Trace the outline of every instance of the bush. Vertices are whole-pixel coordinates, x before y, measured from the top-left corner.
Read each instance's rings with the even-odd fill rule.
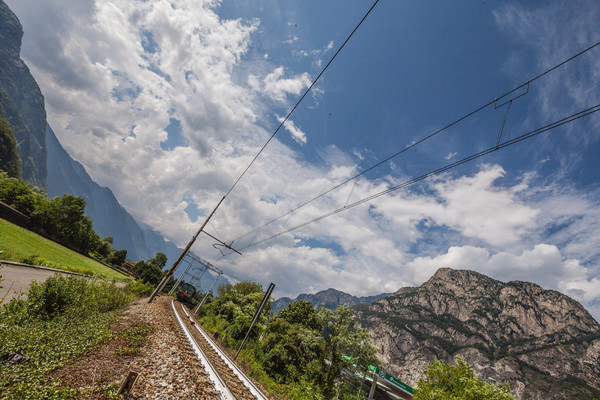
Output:
[[[42,283],[32,283],[26,297],[11,300],[7,305],[0,307],[0,354],[15,351],[31,358],[28,362],[12,366],[0,365],[0,399],[19,399],[82,398],[79,389],[69,386],[69,384],[51,376],[50,372],[93,350],[95,346],[111,337],[110,324],[118,310],[134,297],[112,283],[104,282],[90,282],[82,278],[55,276]]]
[[[139,279],[130,282],[126,285],[125,290],[132,293],[138,297],[147,297],[151,295],[154,290],[155,286],[149,283],[145,283]]]
[[[101,281],[88,282],[86,279],[72,276],[66,277],[56,274],[42,283],[32,282],[26,300],[14,300],[12,301],[24,303],[20,306],[25,310],[28,318],[44,320],[51,319],[58,315],[76,313],[79,318],[94,313],[102,313],[112,311],[122,307],[132,300],[129,294],[112,283]]]

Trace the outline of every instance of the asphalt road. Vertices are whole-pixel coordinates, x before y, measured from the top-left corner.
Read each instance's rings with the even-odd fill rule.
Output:
[[[4,303],[15,297],[20,293],[24,293],[28,291],[30,283],[34,281],[41,282],[52,276],[57,272],[68,277],[68,272],[54,270],[20,266],[8,265],[2,264],[0,267],[0,275],[4,281],[0,282],[0,302]],[[125,286],[120,281],[117,285]]]

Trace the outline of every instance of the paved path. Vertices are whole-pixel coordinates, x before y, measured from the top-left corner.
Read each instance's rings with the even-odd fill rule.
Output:
[[[81,275],[47,268],[42,268],[22,266],[10,265],[2,264],[0,261],[0,275],[4,281],[0,282],[0,302],[8,302],[11,298],[15,297],[20,293],[25,293],[28,291],[30,283],[34,281],[41,282],[52,276],[57,272],[65,276],[72,275],[82,276]],[[117,285],[123,286],[125,285],[118,281]]]

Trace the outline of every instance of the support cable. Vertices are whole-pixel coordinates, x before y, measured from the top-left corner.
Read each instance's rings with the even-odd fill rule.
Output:
[[[352,203],[290,228],[280,232],[261,240],[250,244],[240,249],[241,250],[256,246],[285,234],[322,220],[354,207],[413,184],[430,177],[441,173],[499,150],[505,148],[553,129],[587,116],[593,113],[600,111],[600,104],[594,106],[551,123],[496,145],[455,162],[439,168],[417,177]]]
[[[520,85],[489,102],[470,112],[428,135],[409,145],[403,149],[347,179],[322,193],[281,215],[235,239],[236,242],[245,237],[258,231],[288,215],[319,199],[376,168],[386,163],[407,151],[428,140],[485,109],[493,104],[497,108],[528,93],[530,84],[573,60],[600,45],[599,41],[576,54]],[[498,101],[525,87],[528,88],[526,92],[515,97],[502,104],[498,105]]]
[[[378,3],[380,0],[376,0],[361,20],[325,66],[293,107],[279,125],[274,132],[242,173],[225,195],[226,198],[237,185],[259,156],[287,121],[295,110],[315,85],[330,65],[356,32]]]

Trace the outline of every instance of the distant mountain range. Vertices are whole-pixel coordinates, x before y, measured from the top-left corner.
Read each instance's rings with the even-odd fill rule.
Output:
[[[20,59],[20,50],[23,31],[20,22],[4,1],[0,0],[0,117],[9,123],[16,140],[22,178],[34,185],[47,190],[49,197],[71,194],[84,198],[86,202],[86,213],[92,220],[95,231],[102,237],[110,236],[114,238],[114,248],[128,250],[127,258],[137,261],[153,257],[158,252],[165,253],[171,262],[175,260],[181,252],[173,243],[166,241],[159,233],[136,221],[119,203],[110,189],[100,186],[92,180],[80,163],[72,159],[59,142],[47,122],[43,94],[25,63]]]
[[[271,303],[271,310],[275,315],[293,301],[307,301],[317,308],[322,306],[329,309],[335,309],[341,305],[352,306],[360,304],[369,304],[382,298],[388,295],[390,293],[385,293],[373,296],[359,297],[354,296],[332,288],[318,292],[314,294],[301,294],[293,300],[287,297],[283,297]]]
[[[378,348],[380,359],[387,370],[411,386],[416,386],[425,368],[434,360],[452,362],[456,354],[470,364],[481,379],[496,383],[508,382],[518,399],[600,399],[600,326],[580,304],[569,297],[555,291],[543,289],[536,284],[519,281],[504,283],[472,271],[443,268],[420,287],[403,288],[396,292],[368,305],[355,306],[357,320],[371,333],[373,344]]]
[[[86,213],[94,222],[94,228],[101,237],[110,236],[114,238],[114,246],[119,249],[128,249],[128,258],[135,260],[147,259],[152,257],[158,252],[164,253],[170,261],[174,261],[182,251],[172,243],[167,241],[157,232],[138,223],[119,203],[110,189],[100,186],[92,180],[80,163],[72,159],[60,144],[51,128],[47,125],[46,134],[46,139],[48,159],[48,173],[47,177],[48,195],[52,197],[70,194],[83,198],[86,202]]]

